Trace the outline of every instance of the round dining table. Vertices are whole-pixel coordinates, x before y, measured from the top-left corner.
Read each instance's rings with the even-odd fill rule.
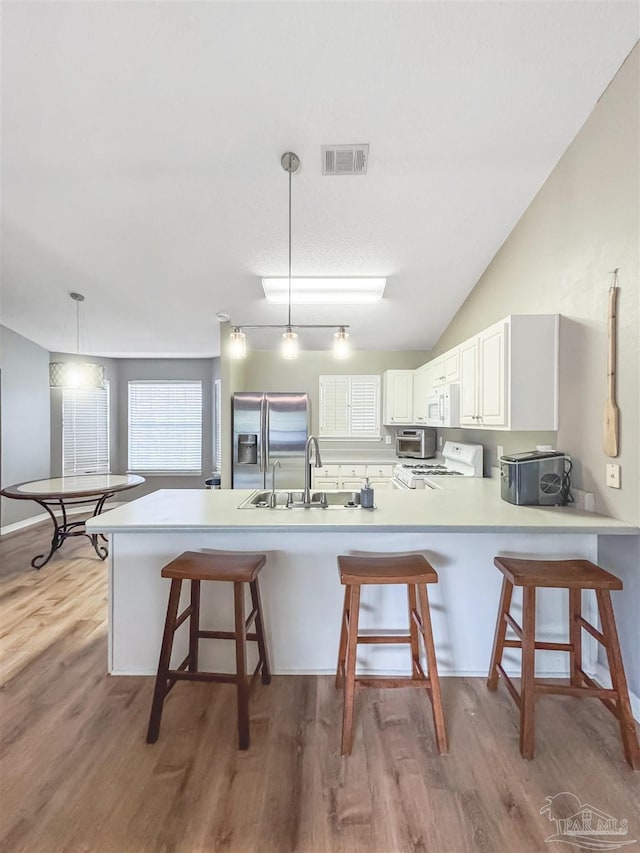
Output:
[[[20,500],[31,500],[43,507],[48,513],[52,521],[54,529],[49,552],[35,557],[31,560],[31,565],[38,570],[46,564],[69,536],[85,536],[90,540],[97,555],[103,561],[108,555],[108,548],[99,541],[108,542],[105,537],[87,533],[85,526],[86,519],[70,521],[68,517],[68,509],[80,506],[94,506],[92,517],[99,515],[103,510],[105,502],[119,492],[139,486],[145,482],[143,477],[130,474],[88,474],[84,475],[73,475],[20,483],[3,488],[0,493],[4,497]],[[54,510],[59,512],[59,517]]]

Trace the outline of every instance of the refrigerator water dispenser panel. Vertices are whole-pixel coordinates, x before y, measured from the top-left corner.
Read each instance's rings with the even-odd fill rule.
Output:
[[[240,434],[238,440],[238,447],[237,464],[257,464],[258,460],[258,434]]]

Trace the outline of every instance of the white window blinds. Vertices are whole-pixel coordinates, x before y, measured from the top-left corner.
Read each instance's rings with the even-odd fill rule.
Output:
[[[104,389],[63,389],[62,405],[63,475],[93,473],[110,473],[109,446],[109,383],[106,381]]]
[[[380,377],[376,375],[320,375],[320,415],[319,434],[324,437],[372,439],[380,438]]]
[[[128,426],[128,470],[133,471],[166,473],[200,473],[202,466],[202,383],[182,381],[130,381],[128,385]]]

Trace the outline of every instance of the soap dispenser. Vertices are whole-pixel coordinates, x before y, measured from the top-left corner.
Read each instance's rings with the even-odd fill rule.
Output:
[[[374,508],[374,491],[370,484],[368,476],[365,481],[365,485],[361,488],[360,495],[360,504],[362,508]]]

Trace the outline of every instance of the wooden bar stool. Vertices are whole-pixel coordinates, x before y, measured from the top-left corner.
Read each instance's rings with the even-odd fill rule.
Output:
[[[640,751],[631,709],[610,594],[610,590],[620,590],[624,587],[618,578],[587,560],[528,560],[496,556],[493,563],[504,575],[492,655],[487,685],[490,690],[496,690],[500,674],[520,711],[520,750],[523,758],[532,759],[534,754],[534,705],[537,694],[555,694],[599,698],[619,721],[626,761],[635,769],[640,769]],[[569,643],[539,642],[535,640],[535,605],[537,588],[565,588],[569,590]],[[592,635],[606,650],[612,685],[611,689],[604,688],[585,673],[582,667],[582,628]],[[535,678],[535,650],[567,651],[570,656],[570,685],[561,685]],[[519,693],[501,665],[504,648],[522,649],[521,687]],[[598,630],[583,618],[581,607],[581,590],[595,590],[602,630]],[[517,623],[509,612],[514,586],[523,587],[522,627]],[[507,626],[512,628],[518,639],[506,639]]]
[[[271,682],[264,632],[264,627],[258,582],[258,575],[267,560],[264,554],[234,554],[219,552],[195,552],[187,551],[166,565],[161,572],[162,577],[172,578],[163,637],[146,743],[155,743],[158,738],[164,700],[177,681],[206,681],[237,684],[237,709],[239,749],[248,749],[250,740],[248,703],[250,692],[260,672],[263,685]],[[201,581],[225,581],[234,583],[235,631],[200,630],[200,587]],[[201,638],[234,640],[236,647],[236,674],[203,672],[198,670],[198,643]],[[189,652],[175,671],[169,668],[175,630],[189,617]],[[257,641],[260,661],[250,679],[246,672],[246,640]],[[183,580],[191,580],[191,604],[178,616],[179,599]],[[244,590],[245,583],[249,583],[252,605],[251,614],[245,619]],[[255,634],[246,632],[255,621]]]
[[[352,556],[338,556],[340,580],[345,589],[336,678],[336,688],[345,685],[341,754],[350,755],[352,747],[353,711],[356,684],[365,687],[418,687],[427,690],[431,699],[437,744],[440,754],[446,754],[448,749],[426,584],[438,582],[437,573],[422,555],[373,554],[362,557]],[[408,597],[409,635],[358,635],[360,587],[366,584],[406,584]],[[356,676],[357,644],[406,644],[411,646],[412,675],[408,677],[380,677],[364,678]],[[420,661],[419,634],[423,638],[428,668],[426,675]]]

